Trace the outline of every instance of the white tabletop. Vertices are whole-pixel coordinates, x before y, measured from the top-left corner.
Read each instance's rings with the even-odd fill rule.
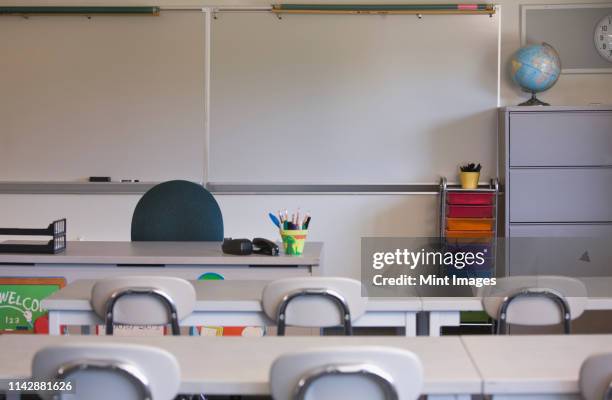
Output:
[[[236,280],[211,280],[209,281],[192,281],[196,294],[196,303],[194,311],[255,312],[262,312],[261,300],[263,289],[269,281],[254,280],[250,281]],[[43,307],[51,311],[56,310],[65,311],[69,310],[76,311],[92,311],[90,301],[92,288],[97,280],[77,280],[43,300]],[[421,301],[413,290],[413,297],[373,298],[368,302],[367,311],[421,311]]]
[[[260,300],[263,287],[269,282],[261,280],[246,281],[236,280],[225,280],[221,281],[191,281],[196,291],[196,302],[195,311],[241,311],[262,312]],[[368,306],[368,311],[483,311],[481,299],[477,297],[422,297],[418,289],[412,288],[404,288],[406,297],[371,297]],[[91,311],[91,306],[89,302],[91,289],[96,280],[79,280],[74,282],[43,300],[43,307],[49,310],[76,310]],[[588,296],[586,310],[612,310],[612,277],[590,277],[580,279],[586,284]]]
[[[545,335],[531,336],[517,335],[515,336],[463,336],[462,340],[483,378],[485,394],[560,394],[579,393],[578,378],[581,364],[589,355],[604,352],[612,352],[612,335]]]
[[[588,277],[586,278],[579,278],[585,285],[587,289],[587,310],[608,310],[612,309],[612,277]]]
[[[427,338],[381,337],[267,337],[259,338],[237,337],[139,337],[135,338],[117,337],[74,336],[5,335],[0,337],[0,346],[3,350],[3,359],[12,361],[0,363],[0,379],[28,378],[30,374],[32,357],[39,349],[52,345],[71,343],[127,342],[160,347],[172,353],[177,359],[181,368],[181,391],[186,393],[229,394],[269,394],[269,370],[273,361],[282,354],[299,350],[332,346],[355,346],[359,345],[392,346],[412,351],[420,358],[424,366],[424,394],[464,394],[481,392],[481,379],[459,337]]]
[[[65,252],[57,254],[30,254],[0,253],[0,263],[72,264],[133,264],[199,265],[319,265],[323,246],[322,242],[308,242],[305,246],[303,256],[287,256],[282,253],[276,257],[264,255],[235,256],[222,253],[221,242],[123,242],[69,241]]]
[[[576,277],[585,284],[587,291],[587,301],[586,310],[612,310],[612,277],[605,276],[603,277]],[[468,297],[445,297],[421,296],[423,311],[483,311],[481,297]]]

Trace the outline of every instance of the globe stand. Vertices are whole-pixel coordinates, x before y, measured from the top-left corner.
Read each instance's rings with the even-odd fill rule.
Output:
[[[536,92],[531,92],[531,98],[527,101],[519,104],[519,106],[550,106],[550,104],[542,101],[536,98]]]

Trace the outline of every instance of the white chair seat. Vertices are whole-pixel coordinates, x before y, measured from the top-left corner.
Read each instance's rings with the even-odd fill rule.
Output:
[[[483,308],[489,316],[495,319],[499,319],[501,310],[504,303],[515,295],[520,295],[507,306],[505,322],[512,324],[536,326],[553,325],[564,322],[564,316],[558,303],[553,300],[556,296],[568,305],[571,320],[575,319],[582,315],[586,307],[587,297],[587,291],[585,285],[577,279],[559,276],[515,276],[497,279],[497,285],[484,288],[481,292]]]
[[[305,327],[325,327],[336,326],[351,322],[362,316],[365,312],[368,299],[360,282],[354,279],[331,277],[301,277],[276,280],[265,286],[262,296],[262,303],[263,309],[267,316],[279,323],[279,329],[283,324]],[[342,312],[343,307],[347,309],[350,315],[348,322]],[[279,313],[283,307],[283,302],[286,307],[284,315],[280,318]]]
[[[195,290],[189,282],[183,279],[173,277],[153,276],[125,276],[121,277],[104,279],[97,282],[92,289],[91,302],[93,310],[104,320],[107,326],[107,334],[112,328],[112,324],[147,325],[163,325],[171,323],[176,319],[176,326],[172,330],[178,330],[178,321],[191,314],[195,306],[196,297]],[[172,315],[172,310],[176,310],[176,315]]]
[[[72,400],[106,400],[111,399],[134,400],[143,400],[144,392],[149,392],[152,400],[169,400],[175,398],[180,385],[180,371],[178,363],[173,355],[161,349],[147,346],[105,343],[95,344],[70,344],[45,348],[36,353],[32,363],[32,375],[34,379],[44,381],[56,379],[63,369],[69,373],[63,378],[74,383],[76,391],[72,394],[64,394],[62,398]],[[45,399],[52,399],[54,393],[44,392],[40,395]]]
[[[612,353],[606,353],[589,356],[583,363],[580,372],[580,387],[583,400],[609,400],[612,396]]]
[[[408,400],[417,399],[421,393],[423,382],[423,367],[417,356],[408,351],[387,347],[355,347],[312,349],[283,355],[276,359],[271,368],[270,375],[271,393],[274,400],[304,399],[311,400],[336,400],[340,399],[363,400]]]

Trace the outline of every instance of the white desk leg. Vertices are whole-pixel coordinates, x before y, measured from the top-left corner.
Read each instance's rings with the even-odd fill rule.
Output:
[[[440,336],[441,327],[446,326],[460,326],[460,311],[431,311],[429,314],[429,336]]]
[[[417,331],[416,322],[416,317],[417,313],[415,312],[406,312],[405,317],[405,336],[412,337],[416,336],[416,329]]]
[[[472,395],[466,394],[468,395],[463,394],[465,395],[429,395],[427,396],[427,400],[471,400]]]
[[[48,315],[49,319],[49,335],[59,335],[61,334],[60,330],[61,326],[61,313],[58,311],[49,311]]]

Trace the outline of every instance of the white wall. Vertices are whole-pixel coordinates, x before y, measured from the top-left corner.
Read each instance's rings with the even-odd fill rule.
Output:
[[[266,216],[268,211],[280,208],[294,208],[299,206],[313,214],[310,239],[326,241],[325,267],[328,274],[359,277],[359,237],[369,235],[425,236],[436,234],[437,197],[433,195],[368,195],[248,196],[224,195],[218,197],[226,223],[226,235],[237,237],[267,236],[273,238],[276,233]],[[0,225],[37,226],[59,216],[69,217],[69,238],[82,237],[87,240],[128,240],[131,215],[138,196],[47,196],[5,195],[0,197]],[[563,75],[555,87],[540,97],[544,100],[556,104],[581,105],[593,102],[612,103],[612,75]],[[502,0],[502,60],[505,66],[509,57],[519,45],[519,2],[511,0]],[[50,0],[22,0],[19,5],[151,5],[149,0],[100,1]],[[526,96],[516,90],[508,79],[504,68],[501,95],[503,105],[516,104]],[[268,5],[271,1],[223,1],[223,5]],[[184,0],[180,5],[204,5],[204,3],[191,0]],[[0,0],[0,5],[15,5],[14,1]],[[540,4],[545,2],[531,0],[521,2]],[[557,0],[554,4],[570,2]],[[162,4],[180,4],[166,1]]]

